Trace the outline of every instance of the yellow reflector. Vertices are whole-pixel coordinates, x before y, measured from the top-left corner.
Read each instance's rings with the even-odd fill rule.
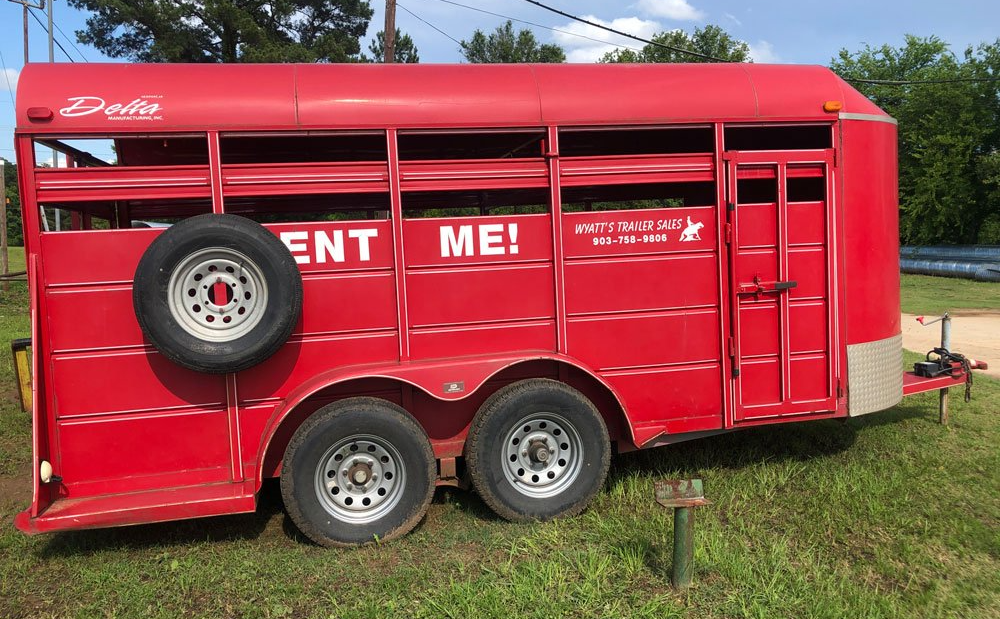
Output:
[[[843,105],[842,101],[833,100],[828,101],[824,102],[823,107],[824,111],[829,112],[838,112],[842,109]]]

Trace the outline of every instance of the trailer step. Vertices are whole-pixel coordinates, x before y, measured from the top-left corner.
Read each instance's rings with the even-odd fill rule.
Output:
[[[36,517],[32,518],[28,509],[15,517],[15,526],[24,533],[33,534],[63,530],[97,528],[250,512],[256,509],[256,495],[245,493],[243,483],[228,483],[214,484],[74,499],[60,499],[56,501]]]

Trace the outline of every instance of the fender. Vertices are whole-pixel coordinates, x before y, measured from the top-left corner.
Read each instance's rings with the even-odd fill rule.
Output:
[[[490,378],[505,369],[522,362],[540,360],[550,360],[566,363],[586,373],[597,381],[609,391],[622,411],[626,411],[622,398],[612,386],[586,365],[571,357],[562,354],[540,353],[533,356],[468,357],[458,360],[410,363],[388,366],[380,364],[337,368],[315,375],[295,389],[277,406],[266,424],[257,457],[257,489],[263,481],[263,466],[265,457],[277,430],[286,417],[300,404],[323,389],[350,380],[364,378],[386,378],[404,382],[439,400],[448,402],[461,400],[476,392]],[[635,430],[626,412],[624,416],[631,440],[636,441]]]

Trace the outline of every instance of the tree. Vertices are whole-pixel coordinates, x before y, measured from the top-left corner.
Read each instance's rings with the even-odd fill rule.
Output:
[[[663,32],[652,37],[651,41],[662,45],[689,50],[708,56],[731,62],[752,62],[748,44],[733,37],[718,26],[708,25],[704,28],[696,28],[692,36],[681,30]],[[651,44],[647,44],[638,52],[627,49],[617,49],[605,54],[598,62],[607,63],[672,63],[695,62],[713,62],[713,60],[698,57]]]
[[[393,55],[394,62],[399,63],[419,63],[419,58],[418,51],[411,37],[407,34],[402,33],[397,27],[395,33]],[[380,63],[384,61],[384,30],[378,32],[375,37],[368,46],[368,50],[372,54],[371,58],[364,57],[366,61]]]
[[[469,41],[462,40],[460,51],[468,62],[473,63],[560,63],[566,60],[565,52],[560,46],[553,44],[539,44],[533,33],[525,28],[515,34],[512,23],[509,19],[505,25],[496,28],[494,32],[488,35],[477,29]]]
[[[902,48],[886,45],[876,48],[868,46],[854,54],[842,49],[830,66],[849,82],[860,79],[919,82],[901,85],[867,84],[855,81],[853,85],[898,121],[900,210],[900,236],[903,243],[973,243],[984,240],[1000,241],[1000,165],[997,152],[1000,147],[1000,83],[993,81],[960,81],[971,78],[987,78],[1000,75],[1000,42],[967,49],[961,58],[951,52],[947,43],[935,37],[921,38],[908,35]]]
[[[108,56],[142,62],[341,62],[357,60],[360,50],[359,38],[364,35],[373,12],[366,0],[274,0],[266,3],[257,0],[106,0],[69,0],[71,6],[94,13],[86,20],[86,28],[76,32],[80,43],[92,45]]]
[[[18,185],[17,164],[4,159],[5,195],[0,197],[6,209],[7,219],[7,238],[9,246],[20,246],[24,244],[23,238]]]

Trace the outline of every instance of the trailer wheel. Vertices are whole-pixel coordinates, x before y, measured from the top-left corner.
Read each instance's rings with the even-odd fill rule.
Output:
[[[582,511],[604,483],[610,463],[610,439],[601,415],[590,401],[576,390],[560,382],[544,379],[531,379],[512,384],[498,391],[485,402],[472,422],[465,448],[466,463],[475,488],[486,503],[500,516],[511,521],[543,520],[574,515]]]
[[[394,539],[412,530],[424,515],[433,496],[436,476],[436,461],[428,438],[422,427],[402,408],[378,398],[356,397],[335,402],[318,410],[295,432],[285,453],[281,477],[281,490],[287,512],[295,524],[309,539],[323,546],[352,546]]]
[[[168,359],[190,369],[211,373],[237,372],[258,364],[273,355],[288,338],[301,313],[302,301],[301,275],[289,250],[274,234],[250,219],[233,215],[205,214],[183,220],[162,232],[149,246],[137,266],[133,287],[133,306],[141,329],[150,342]]]

